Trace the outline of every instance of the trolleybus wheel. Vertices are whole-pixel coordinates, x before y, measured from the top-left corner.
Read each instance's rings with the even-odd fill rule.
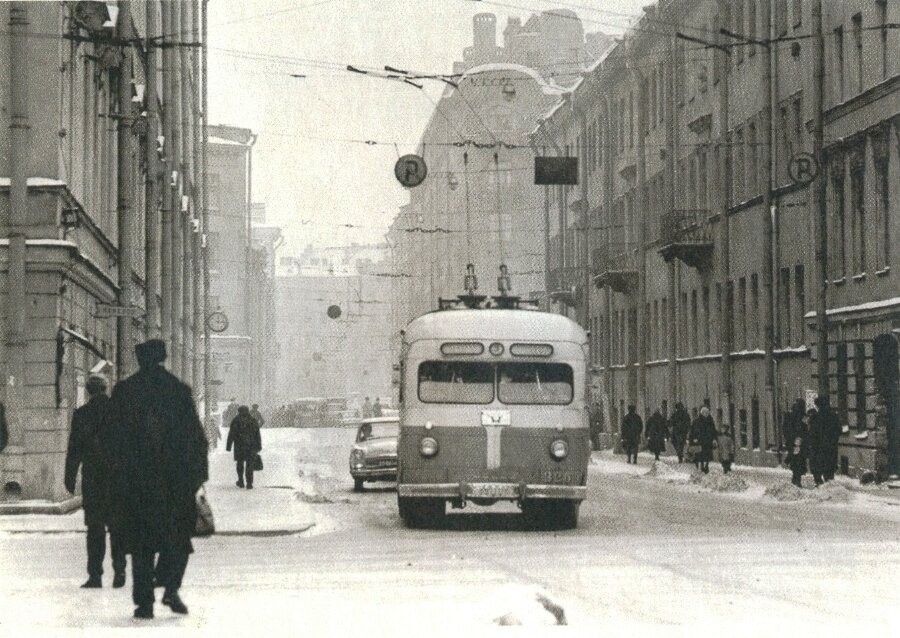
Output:
[[[409,528],[422,528],[432,526],[438,523],[445,516],[445,504],[443,499],[427,498],[398,497],[398,504],[400,517],[406,524]]]
[[[364,480],[359,478],[355,478],[354,481],[354,492],[363,492],[364,490]]]

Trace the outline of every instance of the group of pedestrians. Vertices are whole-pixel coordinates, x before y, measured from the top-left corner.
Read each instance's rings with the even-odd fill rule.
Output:
[[[729,473],[734,460],[735,446],[730,433],[725,426],[718,432],[708,405],[702,406],[693,421],[682,403],[676,403],[673,413],[667,420],[663,414],[666,410],[665,401],[662,408],[657,408],[648,420],[645,433],[643,421],[636,411],[636,405],[629,405],[627,413],[622,421],[621,436],[628,463],[636,464],[643,434],[645,437],[647,448],[659,460],[660,454],[665,451],[665,441],[670,438],[680,464],[687,456],[699,470],[705,473],[709,473],[709,465],[716,449],[724,472]]]
[[[81,469],[84,518],[87,529],[88,578],[82,588],[102,588],[103,563],[108,532],[114,572],[113,587],[125,586],[126,555],[131,555],[132,591],[135,618],[146,619],[154,617],[155,588],[164,587],[162,602],[177,614],[189,613],[179,594],[192,546],[191,538],[196,525],[196,497],[208,477],[207,440],[192,398],[191,389],[163,367],[166,356],[165,343],[154,338],[134,347],[139,370],[116,385],[110,398],[106,396],[107,382],[101,375],[90,375],[85,386],[90,400],[74,412],[66,458],[64,484],[69,493],[75,493],[77,474]]]
[[[374,404],[371,402],[369,397],[367,395],[362,406],[362,418],[365,419],[379,417],[383,416],[383,407],[380,401],[380,398],[376,397]]]
[[[254,472],[263,469],[260,454],[262,447],[260,429],[266,422],[259,410],[258,404],[254,404],[249,408],[245,405],[238,405],[233,397],[223,415],[223,422],[229,423],[229,431],[226,442],[226,451],[234,450],[234,459],[236,464],[237,478],[236,486],[240,488],[253,489]]]
[[[812,474],[816,487],[834,479],[837,466],[838,445],[842,430],[838,417],[830,406],[827,397],[817,397],[812,408],[807,409],[804,399],[796,399],[784,421],[784,437],[787,450],[787,462],[792,472],[792,483],[800,488],[803,476],[808,472]]]

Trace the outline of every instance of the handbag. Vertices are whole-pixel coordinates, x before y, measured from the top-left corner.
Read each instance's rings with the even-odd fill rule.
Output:
[[[213,535],[215,531],[215,525],[212,511],[206,495],[205,487],[201,487],[198,491],[195,498],[196,502],[196,517],[194,529],[192,537],[208,537]]]
[[[263,467],[263,462],[260,454],[256,453],[253,458],[251,464],[252,462],[252,471],[262,471],[264,466]]]

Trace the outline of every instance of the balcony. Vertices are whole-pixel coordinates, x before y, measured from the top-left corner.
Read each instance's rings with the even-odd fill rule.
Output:
[[[593,283],[598,288],[608,287],[614,291],[624,294],[631,294],[638,290],[639,276],[638,270],[635,264],[633,251],[629,251],[612,254],[605,248],[594,249],[593,256],[594,272]]]
[[[563,268],[557,268],[550,271],[550,275],[549,296],[553,302],[561,302],[570,307],[575,307],[578,302],[584,270],[578,267],[567,267]]]
[[[664,214],[661,219],[660,235],[662,243],[662,247],[659,251],[665,261],[669,262],[677,258],[688,266],[701,270],[707,270],[712,264],[713,244],[710,225],[707,220],[708,210],[676,209]]]

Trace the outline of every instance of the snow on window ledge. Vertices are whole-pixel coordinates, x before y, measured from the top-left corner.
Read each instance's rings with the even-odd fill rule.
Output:
[[[865,272],[855,274],[852,278],[853,281],[856,282],[864,281],[867,277],[867,273]]]
[[[891,271],[891,268],[887,266],[875,272],[875,275],[879,277],[883,277],[888,275]]]
[[[841,277],[839,278],[831,281],[831,284],[836,285],[842,285],[847,282],[846,281],[846,277]]]

